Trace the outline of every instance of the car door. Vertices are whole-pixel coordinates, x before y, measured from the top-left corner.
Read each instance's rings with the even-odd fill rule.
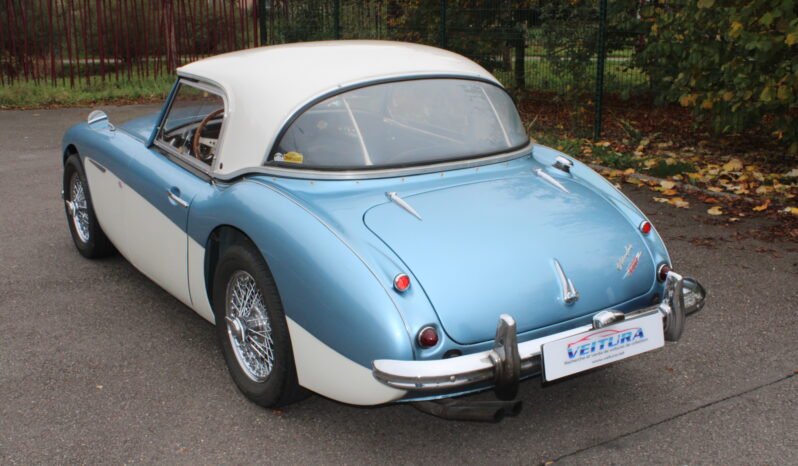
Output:
[[[124,197],[127,258],[142,272],[174,296],[190,307],[192,303],[188,278],[188,237],[186,232],[192,201],[199,195],[209,195],[214,188],[208,175],[223,121],[224,101],[221,95],[200,84],[180,82],[175,91],[150,148],[132,157],[128,166],[131,177]],[[195,153],[194,139],[198,129],[203,133],[195,137],[200,138],[199,153]]]

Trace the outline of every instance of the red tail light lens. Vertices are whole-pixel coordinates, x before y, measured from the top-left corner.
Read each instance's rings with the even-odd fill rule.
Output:
[[[437,332],[433,327],[429,326],[423,328],[419,331],[417,340],[420,347],[425,348],[429,348],[434,346],[438,343],[439,339]]]
[[[665,281],[667,278],[668,273],[672,270],[670,266],[667,264],[662,264],[659,268],[657,273],[657,277],[659,281]]]
[[[643,234],[649,234],[653,228],[651,223],[647,221],[643,221],[639,226],[640,230]]]
[[[407,275],[402,273],[396,276],[393,283],[396,290],[400,292],[404,292],[409,288],[410,284],[410,280]]]

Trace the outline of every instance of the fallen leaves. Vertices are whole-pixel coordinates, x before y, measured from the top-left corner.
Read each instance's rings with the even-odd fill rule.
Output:
[[[723,164],[722,169],[727,172],[732,172],[741,171],[743,168],[743,162],[736,158],[732,158],[728,163]]]
[[[689,208],[690,204],[689,201],[684,200],[682,197],[665,198],[657,197],[653,197],[653,200],[660,203],[666,203],[675,206],[679,208]]]
[[[783,220],[798,217],[798,168],[793,160],[784,157],[783,149],[765,144],[772,135],[758,139],[752,133],[742,137],[714,137],[710,132],[696,131],[688,126],[692,120],[687,111],[673,106],[665,113],[653,115],[650,111],[641,110],[639,114],[617,119],[615,133],[610,124],[603,140],[597,142],[570,136],[564,129],[567,125],[550,125],[556,134],[541,134],[540,138],[543,145],[566,148],[583,161],[612,168],[611,172],[599,171],[615,184],[647,187],[654,192],[656,202],[680,208],[690,208],[690,201],[706,204],[707,214],[700,215],[703,219],[715,221],[725,225],[738,221],[748,215]],[[682,97],[692,106],[702,103],[696,96],[688,94]],[[714,103],[723,102],[725,97],[719,95]],[[535,116],[541,112],[538,106],[534,106]]]
[[[676,185],[677,184],[673,181],[667,180],[663,180],[659,183],[663,189],[668,190],[673,189]]]
[[[771,202],[771,200],[770,199],[766,199],[764,203],[755,207],[753,207],[753,210],[759,212],[766,210],[769,206]]]

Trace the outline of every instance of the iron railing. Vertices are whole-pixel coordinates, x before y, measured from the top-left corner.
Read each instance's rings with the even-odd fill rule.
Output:
[[[611,20],[606,19],[607,1],[565,0],[553,1],[473,0],[0,0],[0,85],[20,83],[71,86],[109,80],[145,80],[174,72],[175,67],[207,56],[266,44],[335,39],[389,39],[423,43],[447,48],[470,57],[493,73],[508,87],[541,106],[561,105],[573,114],[576,126],[593,127],[593,137],[600,135],[603,95],[626,97],[649,90],[648,76],[632,66],[631,56],[642,37],[633,33],[634,11],[624,11],[621,0],[610,1]]]

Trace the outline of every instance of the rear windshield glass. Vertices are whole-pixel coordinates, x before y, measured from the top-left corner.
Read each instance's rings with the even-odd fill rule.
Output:
[[[514,104],[506,92],[497,86],[482,82],[458,79],[424,79],[385,83],[348,91],[325,100],[311,107],[290,124],[268,158],[268,164],[298,168],[345,170],[412,166],[478,157],[508,151],[526,144],[528,139]]]

